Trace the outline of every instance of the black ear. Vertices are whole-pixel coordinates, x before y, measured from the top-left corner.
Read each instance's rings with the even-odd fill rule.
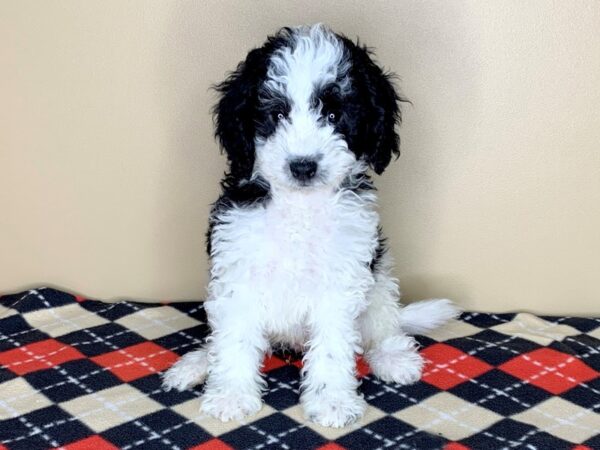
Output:
[[[215,86],[216,91],[220,94],[220,99],[213,109],[213,115],[215,123],[215,134],[227,156],[230,167],[229,178],[238,179],[249,179],[252,173],[255,157],[255,147],[254,142],[256,131],[256,122],[259,103],[259,93],[267,73],[270,58],[274,51],[286,44],[291,38],[291,29],[283,28],[274,35],[269,37],[262,47],[251,50],[244,61],[221,83]]]
[[[258,97],[258,88],[266,73],[266,59],[263,49],[254,49],[248,55],[245,61],[241,62],[235,71],[230,74],[226,80],[214,87],[220,93],[220,99],[213,109],[215,124],[215,134],[227,156],[230,167],[230,175],[237,179],[247,179],[251,176],[255,155],[254,143],[255,127],[254,123]]]
[[[391,80],[394,76],[385,72],[371,59],[371,51],[366,47],[355,44],[346,39],[346,44],[349,48],[352,61],[352,67],[351,72],[356,88],[360,90],[361,103],[364,109],[363,114],[364,127],[362,131],[365,135],[362,141],[364,146],[364,157],[374,171],[378,174],[382,173],[391,161],[392,155],[399,156],[400,138],[394,127],[401,122],[401,114],[398,102],[405,101],[398,94]]]

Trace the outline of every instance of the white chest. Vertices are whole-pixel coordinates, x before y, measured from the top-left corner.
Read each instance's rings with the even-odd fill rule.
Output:
[[[268,303],[272,298],[281,301],[292,296],[295,301],[312,298],[325,287],[351,283],[353,279],[361,275],[370,262],[377,244],[377,231],[378,219],[371,200],[360,197],[350,192],[334,193],[315,192],[310,194],[302,193],[273,198],[264,206],[234,209],[227,212],[219,219],[222,223],[213,229],[213,247],[212,276],[214,283],[229,287],[234,286],[251,286],[254,293]]]

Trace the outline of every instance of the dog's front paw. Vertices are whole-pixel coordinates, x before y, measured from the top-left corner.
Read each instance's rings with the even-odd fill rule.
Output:
[[[201,349],[186,354],[182,357],[166,372],[162,376],[163,381],[162,386],[167,391],[174,389],[181,391],[188,389],[203,382],[206,377],[208,370],[208,364],[207,353],[205,349]]]
[[[424,362],[417,350],[417,345],[413,338],[408,336],[393,336],[386,339],[375,348],[366,353],[367,360],[374,374],[383,381],[396,383],[404,385],[415,383],[420,379]]]
[[[324,391],[319,394],[304,394],[301,400],[306,418],[322,426],[338,428],[343,427],[352,423],[359,419],[363,415],[367,405],[364,399],[355,392],[347,392],[343,391],[336,393],[332,393]]]
[[[206,390],[202,397],[201,411],[224,422],[233,420],[237,421],[241,421],[246,417],[258,413],[262,407],[262,402],[260,396],[253,394],[236,391],[216,392],[212,392],[212,390]]]

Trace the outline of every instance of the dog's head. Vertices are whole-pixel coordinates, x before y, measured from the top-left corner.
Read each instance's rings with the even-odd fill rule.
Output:
[[[365,170],[368,165],[378,174],[382,173],[390,162],[393,155],[399,155],[399,137],[394,128],[400,120],[399,97],[386,73],[371,58],[369,50],[321,25],[308,27],[284,28],[268,39],[262,47],[252,50],[231,75],[216,88],[222,95],[214,110],[217,136],[227,155],[230,166],[230,174],[234,179],[246,180],[259,175],[272,185],[284,189],[307,189],[325,186],[337,187],[348,176]]]

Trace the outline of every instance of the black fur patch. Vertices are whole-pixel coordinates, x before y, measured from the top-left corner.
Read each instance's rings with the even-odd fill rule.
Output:
[[[392,82],[393,75],[383,71],[372,59],[372,51],[365,47],[353,42],[344,36],[339,35],[349,53],[351,62],[350,75],[352,88],[350,93],[344,97],[343,108],[343,114],[336,127],[345,136],[351,151],[355,153],[357,158],[364,157],[375,172],[380,175],[390,162],[393,155],[399,156],[400,138],[395,129],[395,125],[401,123],[401,112],[398,103],[405,100],[399,96]]]
[[[380,226],[378,229],[378,244],[375,251],[375,254],[370,264],[370,268],[372,272],[376,272],[379,268],[379,265],[384,254],[388,251],[387,240],[382,233],[382,229]]]
[[[237,180],[250,178],[255,158],[255,148],[254,141],[256,134],[256,124],[265,122],[261,120],[259,94],[265,79],[270,59],[274,51],[290,43],[292,38],[292,31],[288,28],[284,28],[277,34],[268,38],[266,43],[262,47],[251,50],[244,61],[221,83],[214,87],[220,95],[220,100],[213,109],[213,115],[215,123],[215,134],[227,156],[229,164],[229,172],[226,176],[231,177]]]

